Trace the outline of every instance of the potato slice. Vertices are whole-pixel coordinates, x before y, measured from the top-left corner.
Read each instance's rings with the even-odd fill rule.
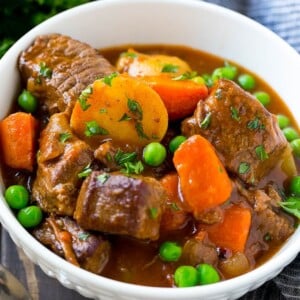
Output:
[[[156,54],[151,55],[143,54],[138,52],[133,49],[129,49],[129,50],[121,55],[117,62],[117,70],[122,73],[123,72],[127,72],[131,76],[135,77],[140,76],[158,76],[162,74],[162,73],[170,75],[171,77],[175,77],[187,72],[191,72],[191,68],[186,62],[175,56],[161,55]]]
[[[102,79],[96,80],[92,86],[83,91],[75,105],[71,117],[71,128],[77,135],[92,145],[97,145],[108,137],[117,142],[143,146],[153,141],[160,141],[164,136],[166,132],[168,124],[168,116],[166,108],[159,95],[145,83],[130,77],[124,74],[121,75],[113,74]]]

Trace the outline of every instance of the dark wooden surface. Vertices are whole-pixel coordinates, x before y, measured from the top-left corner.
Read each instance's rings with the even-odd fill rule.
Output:
[[[13,274],[21,281],[29,292],[33,300],[86,300],[87,298],[80,295],[74,291],[64,287],[55,279],[49,277],[37,266],[32,263],[23,252],[23,251],[17,248],[5,230],[1,229],[1,263]]]

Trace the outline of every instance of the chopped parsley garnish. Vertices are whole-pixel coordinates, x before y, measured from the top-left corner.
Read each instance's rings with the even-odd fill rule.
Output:
[[[114,156],[114,158],[115,162],[119,165],[121,165],[127,162],[131,162],[135,161],[137,157],[137,153],[135,152],[123,152],[122,150],[118,149]]]
[[[230,107],[231,113],[232,120],[233,119],[237,121],[241,120],[240,119],[239,113],[237,109],[233,106]]]
[[[208,112],[205,117],[200,123],[200,128],[203,129],[207,129],[209,126],[211,122],[211,112]]]
[[[87,103],[87,100],[89,96],[93,93],[93,90],[91,86],[88,86],[87,88],[82,91],[78,99],[80,105],[82,110],[85,111],[91,106],[91,105]]]
[[[106,108],[102,108],[98,111],[102,114],[107,113],[107,109]]]
[[[133,118],[130,116],[126,113],[122,114],[124,115],[119,119],[119,122],[124,121],[129,121]]]
[[[40,62],[39,67],[40,67],[39,74],[41,76],[45,78],[49,78],[49,80],[52,76],[52,70],[48,67],[47,66],[45,62]]]
[[[245,174],[249,172],[250,168],[250,167],[249,163],[245,162],[241,162],[238,169],[238,173],[241,174]]]
[[[123,152],[122,150],[118,149],[114,157],[115,162],[123,168],[120,170],[124,173],[129,174],[139,174],[143,172],[144,168],[144,167],[141,161],[137,161],[137,153],[135,152]]]
[[[86,122],[86,128],[85,132],[84,132],[87,137],[89,137],[97,135],[107,135],[110,133],[107,130],[99,126],[99,124],[95,121],[88,121],[90,122]]]
[[[138,120],[142,120],[143,118],[143,112],[141,107],[139,103],[133,99],[128,98],[127,103],[127,104],[129,110]]]
[[[173,211],[180,211],[180,209],[176,203],[174,202],[172,202],[168,204]]]
[[[185,72],[185,73],[171,79],[174,80],[187,80],[192,79],[197,76],[198,76],[198,73],[195,71],[191,71],[193,72]]]
[[[247,127],[248,129],[253,130],[260,130],[265,129],[265,125],[261,123],[260,119],[258,117],[254,117],[256,118],[248,122]]]
[[[82,232],[78,233],[78,239],[82,241],[86,241],[90,235],[89,233],[85,232]]]
[[[279,202],[279,204],[283,210],[284,210],[290,214],[293,215],[299,219],[300,219],[300,202],[298,198],[296,197],[288,197],[287,200]]]
[[[260,145],[256,147],[255,150],[256,156],[257,156],[259,160],[263,161],[269,158],[269,157],[265,150],[264,145]]]
[[[149,212],[150,218],[155,219],[158,217],[158,209],[154,207],[153,208],[149,208]]]
[[[103,81],[106,85],[111,86],[112,82],[113,79],[118,76],[118,73],[116,72],[115,72],[111,73],[111,74],[104,77],[103,80]]]
[[[138,162],[126,162],[123,164],[123,168],[120,170],[124,173],[129,174],[137,174],[137,175],[142,173],[144,169],[144,166],[141,161],[136,161]]]
[[[78,177],[81,178],[85,178],[89,176],[92,172],[92,169],[90,168],[90,164],[85,167],[84,168],[79,174],[78,172]]]
[[[121,53],[121,57],[125,57],[136,58],[138,56],[137,53],[131,52],[127,51],[129,52],[125,52]]]
[[[143,127],[143,124],[141,122],[137,122],[135,126],[137,132],[139,137],[141,138],[148,139],[150,138],[145,134]]]
[[[68,132],[64,133],[61,133],[59,136],[59,138],[60,142],[64,143],[73,136],[72,135],[72,134]]]
[[[171,64],[165,64],[162,69],[161,72],[170,73],[176,73],[178,71],[179,67],[175,65]]]
[[[266,233],[263,238],[265,242],[266,241],[267,242],[272,240],[272,237],[270,233]]]
[[[103,184],[107,181],[110,176],[108,173],[103,173],[97,176],[97,180],[101,182]]]
[[[214,83],[214,82],[211,75],[207,74],[202,74],[201,76],[204,80],[207,87],[212,87]],[[221,99],[216,98],[219,100]]]

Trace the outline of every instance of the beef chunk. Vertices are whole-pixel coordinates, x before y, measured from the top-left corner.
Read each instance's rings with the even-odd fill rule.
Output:
[[[27,89],[39,98],[41,103],[45,105],[47,110],[52,114],[56,112],[62,112],[73,107],[74,102],[83,90],[98,77],[102,77],[113,72],[114,69],[109,62],[105,59],[94,49],[88,45],[80,42],[69,37],[57,34],[51,34],[49,35],[39,36],[34,42],[32,46],[21,54],[19,62],[19,67],[23,78],[27,83]],[[51,70],[45,71],[46,67]]]
[[[74,215],[80,226],[88,230],[96,230],[114,234],[128,235],[142,239],[149,239],[156,240],[159,236],[160,221],[164,202],[166,197],[164,190],[159,182],[152,178],[146,177],[129,177],[119,173],[106,173],[94,171],[84,182],[81,188]]]
[[[200,232],[197,237],[194,237],[186,241],[183,248],[182,259],[185,264],[191,265],[195,266],[202,263],[207,263],[212,265],[216,265],[218,261],[218,254],[216,246],[211,242],[209,240],[205,232]]]
[[[37,175],[33,185],[32,195],[34,200],[38,202],[42,209],[46,212],[72,216],[74,211],[79,187],[81,180],[78,175],[82,170],[92,162],[93,157],[93,153],[87,144],[80,140],[75,136],[71,134],[68,118],[65,113],[53,114],[46,128],[42,131],[40,139],[40,150],[38,156],[38,164]],[[64,142],[63,138],[68,136],[69,133],[71,135]]]
[[[283,155],[288,149],[288,144],[284,136],[278,126],[276,117],[267,111],[256,99],[233,82],[228,80],[219,80],[214,87],[209,97],[204,101],[199,102],[193,117],[183,122],[182,127],[183,134],[189,136],[195,134],[200,134],[209,140],[215,147],[223,163],[228,170],[236,175],[248,184],[256,184],[279,162]]]
[[[243,188],[241,184],[237,184],[240,194],[246,198],[253,208],[254,211],[252,223],[255,226],[252,226],[253,230],[258,230],[264,238],[268,237],[268,239],[271,239],[276,242],[281,242],[285,240],[294,232],[293,219],[281,211],[278,203],[282,200],[279,192],[276,186],[272,184],[267,185],[264,190],[259,189],[247,190]]]
[[[110,243],[99,234],[84,231],[75,221],[68,217],[49,217],[37,228],[33,230],[33,235],[43,244],[48,247],[57,254],[70,262],[94,273],[98,274],[101,272],[108,261],[110,252]]]

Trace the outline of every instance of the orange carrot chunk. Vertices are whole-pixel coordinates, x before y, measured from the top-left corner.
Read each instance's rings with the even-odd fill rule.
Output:
[[[161,185],[163,186],[166,192],[167,196],[167,202],[165,206],[165,209],[162,215],[161,226],[162,231],[166,231],[178,230],[182,228],[186,224],[188,220],[188,213],[184,210],[182,202],[179,196],[178,189],[179,182],[178,178],[178,174],[174,172],[166,175],[160,180]]]
[[[4,161],[7,165],[13,168],[20,169],[24,169],[32,172],[34,166],[35,160],[35,148],[37,125],[37,120],[30,114],[22,112],[18,112],[8,116],[0,122],[0,131],[1,145]]]
[[[235,252],[242,252],[244,251],[248,236],[251,223],[251,213],[249,209],[241,206],[236,205],[232,205],[225,209],[223,222],[212,225],[201,225],[200,228],[205,230],[208,232],[208,236],[210,240],[220,247],[230,249]]]
[[[194,111],[198,102],[203,99],[207,97],[208,93],[208,89],[204,83],[197,83],[191,80],[175,80],[168,76],[160,75],[162,76],[146,76],[142,78],[145,82],[149,85],[159,94],[167,109],[169,118],[170,120],[174,120],[182,118],[191,115]]]
[[[179,175],[181,191],[185,201],[190,207],[195,217],[200,214],[223,203],[230,197],[232,190],[232,184],[226,172],[213,147],[208,140],[199,135],[194,135],[181,144],[174,154],[173,161]]]

